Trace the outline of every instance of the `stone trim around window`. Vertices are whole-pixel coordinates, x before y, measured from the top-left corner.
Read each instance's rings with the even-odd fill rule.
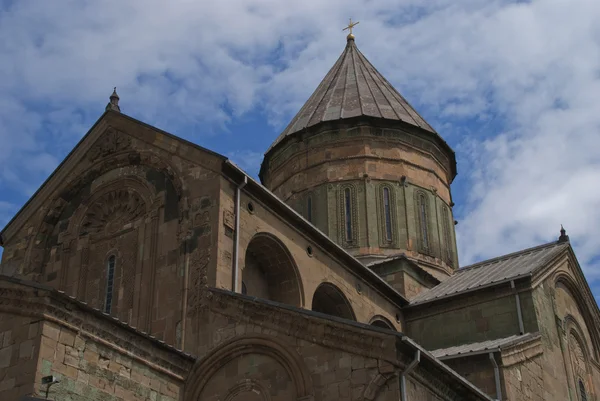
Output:
[[[339,186],[338,200],[339,204],[338,217],[339,234],[340,242],[346,248],[359,247],[358,228],[357,190],[354,184],[343,184]],[[348,224],[348,219],[350,220],[349,225]]]
[[[415,216],[417,231],[417,237],[418,249],[421,253],[433,256],[433,248],[431,230],[431,211],[429,198],[426,192],[422,190],[416,190],[414,194]]]
[[[397,198],[394,186],[388,183],[382,183],[377,188],[377,212],[379,231],[379,245],[382,247],[396,247],[397,245],[398,234],[397,219]],[[388,190],[389,204],[389,216],[386,216],[385,201],[385,191]],[[389,230],[387,224],[387,217],[389,217]]]
[[[454,248],[452,239],[452,235],[450,227],[450,214],[449,209],[445,204],[442,207],[441,219],[442,217],[442,228],[443,232],[444,244],[445,251],[443,256],[446,263],[450,266],[454,267]]]

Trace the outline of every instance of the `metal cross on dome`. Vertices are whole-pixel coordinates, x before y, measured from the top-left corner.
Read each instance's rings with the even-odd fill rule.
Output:
[[[348,26],[343,29],[343,31],[348,30],[349,30],[349,35],[352,35],[352,28],[358,24],[359,24],[359,21],[355,22],[352,22],[352,20],[350,17]]]

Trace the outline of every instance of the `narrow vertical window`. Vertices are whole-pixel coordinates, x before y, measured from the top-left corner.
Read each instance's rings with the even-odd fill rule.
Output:
[[[580,394],[581,401],[587,401],[587,395],[585,386],[582,379],[579,379],[578,382],[579,386]]]
[[[385,226],[386,240],[390,242],[392,241],[392,229],[391,216],[390,195],[389,188],[385,187],[383,189],[383,206],[384,212]]]
[[[453,258],[453,254],[451,237],[450,226],[450,218],[448,208],[444,205],[442,212],[442,219],[444,240],[446,249],[446,256],[448,264],[452,264]]]
[[[353,240],[352,231],[352,208],[351,189],[347,187],[344,192],[345,217],[346,240],[349,242]]]
[[[426,199],[425,194],[421,193],[418,197],[419,197],[419,214],[421,234],[422,245],[425,250],[429,250],[428,227],[427,202]]]
[[[312,223],[312,196],[309,196],[307,200],[307,220]]]
[[[247,295],[247,288],[245,282],[242,281],[242,293],[243,295]]]
[[[114,279],[114,274],[116,259],[114,255],[109,257],[107,265],[107,279],[106,292],[104,312],[110,315],[111,311],[113,293]]]

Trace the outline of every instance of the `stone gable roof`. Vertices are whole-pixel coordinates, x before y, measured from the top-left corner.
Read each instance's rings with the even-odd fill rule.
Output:
[[[357,48],[354,39],[349,39],[343,53],[308,100],[277,139],[272,144],[267,153],[275,146],[288,136],[322,122],[364,116],[379,118],[404,122],[436,134],[435,130],[421,117],[407,101],[376,69]]]
[[[416,305],[474,290],[487,286],[530,275],[544,266],[570,246],[568,242],[552,242],[543,245],[477,263],[457,270],[453,276],[435,287],[418,295],[411,301],[410,306]]]

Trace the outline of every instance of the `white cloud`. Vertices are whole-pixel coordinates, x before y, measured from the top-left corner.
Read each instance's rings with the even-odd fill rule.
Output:
[[[307,0],[300,2],[261,0],[214,2],[170,1],[168,7],[156,0],[85,2],[62,0],[42,2],[22,0],[0,10],[0,75],[0,189],[29,193],[85,131],[102,110],[113,86],[118,86],[124,112],[189,139],[218,132],[246,113],[260,111],[280,130],[311,93],[343,49],[345,35],[340,30],[350,15],[362,22],[357,28],[357,44],[374,65],[431,119],[442,135],[457,145],[461,186],[470,192],[458,206],[461,261],[466,263],[555,239],[560,223],[565,224],[588,276],[600,283],[600,267],[591,263],[600,248],[600,233],[596,223],[600,217],[600,191],[595,184],[600,177],[600,62],[600,3],[596,0],[537,0],[522,2],[477,0],[416,2],[412,1]],[[235,149],[229,155],[250,173],[258,170],[260,150]]]

